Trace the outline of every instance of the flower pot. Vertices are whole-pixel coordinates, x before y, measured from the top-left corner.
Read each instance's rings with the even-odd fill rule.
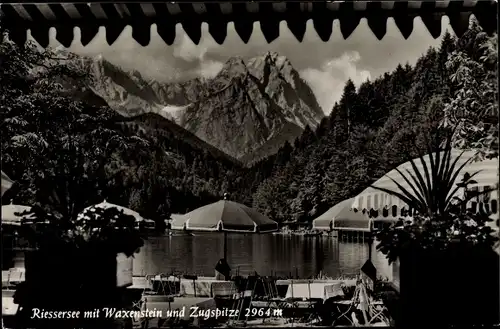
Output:
[[[416,248],[404,251],[399,258],[399,272],[401,319],[403,326],[420,327],[424,325],[448,325],[493,324],[499,322],[499,257],[490,247],[467,247],[454,242],[446,251],[433,251]]]

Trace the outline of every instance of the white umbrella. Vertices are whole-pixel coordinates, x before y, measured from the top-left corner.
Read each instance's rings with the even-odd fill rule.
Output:
[[[371,231],[371,219],[366,215],[361,212],[356,212],[350,209],[354,199],[347,199],[335,205],[320,216],[313,220],[313,229],[325,231],[331,231],[332,229],[336,229],[360,231]]]
[[[144,218],[138,213],[137,212],[125,207],[110,203],[108,203],[105,199],[104,201],[98,204],[85,208],[77,217],[77,219],[82,219],[85,217],[85,213],[88,211],[93,212],[96,208],[100,209],[104,209],[115,208],[119,211],[124,211],[122,212],[126,215],[133,216],[136,220],[140,222],[144,220]]]
[[[3,196],[6,191],[12,187],[13,182],[2,170],[1,173],[1,195]]]
[[[19,205],[14,205],[11,200],[11,204],[3,206],[2,207],[2,212],[1,217],[2,221],[2,225],[7,225],[20,226],[21,224],[21,220],[23,217],[22,213],[27,212],[31,210],[31,207],[27,206]]]
[[[404,202],[395,196],[386,193],[370,187],[369,187],[355,197],[351,207],[359,211],[364,210],[368,211],[373,210],[378,211],[389,208],[387,212],[389,217],[399,217],[399,212],[403,209],[409,208]],[[472,179],[478,183],[469,185],[471,189],[476,189],[480,191],[494,187],[498,183],[499,159],[495,159],[471,162],[464,167],[459,174],[455,183],[459,183],[463,179],[463,175],[467,173],[471,174],[481,171]],[[411,189],[395,168],[373,184],[374,186],[400,192],[399,188],[394,183],[391,178],[395,180],[406,189],[413,193]],[[494,208],[497,213],[497,190],[495,189],[489,196],[485,195],[478,196],[478,200],[470,200],[468,206],[471,206],[472,202],[477,202],[481,208],[487,202],[490,209]],[[407,170],[414,175],[414,171],[410,162],[406,162],[396,168],[407,176]],[[457,168],[475,155],[475,152],[471,151],[463,154],[457,162]],[[420,159],[415,159],[414,162],[419,172],[423,174],[423,166]],[[453,161],[463,152],[458,150],[452,150],[451,161]],[[430,166],[429,155],[422,157],[430,171]]]

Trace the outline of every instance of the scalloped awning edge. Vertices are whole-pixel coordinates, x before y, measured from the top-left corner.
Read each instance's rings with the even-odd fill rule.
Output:
[[[74,27],[80,27],[82,44],[86,45],[95,37],[101,25],[106,28],[106,38],[109,44],[113,44],[127,25],[132,26],[132,36],[139,44],[146,46],[151,41],[151,24],[156,24],[158,34],[169,46],[174,42],[176,33],[176,24],[180,23],[186,33],[196,45],[200,42],[202,23],[206,22],[209,26],[209,33],[217,43],[222,44],[227,36],[227,24],[233,21],[237,33],[246,44],[252,35],[255,22],[260,22],[261,30],[268,43],[280,37],[280,22],[285,21],[290,31],[298,40],[302,42],[308,21],[312,20],[315,31],[324,42],[330,39],[334,20],[339,20],[342,35],[346,39],[354,32],[362,18],[366,18],[369,27],[378,39],[382,39],[387,31],[387,21],[391,16],[404,38],[408,38],[413,31],[413,21],[415,17],[420,17],[431,35],[436,39],[441,33],[442,16],[447,16],[456,35],[460,36],[467,30],[471,14],[475,16],[485,31],[490,34],[497,31],[497,1],[482,0],[477,2],[465,1],[397,1],[315,2],[286,2],[190,3],[128,3],[124,4],[104,3],[22,4],[2,4],[0,8],[2,27],[9,30],[12,40],[22,45],[27,39],[27,30],[31,30],[32,37],[44,48],[49,44],[48,35],[50,27],[57,29],[56,38],[62,45],[67,47],[72,43],[74,36]]]

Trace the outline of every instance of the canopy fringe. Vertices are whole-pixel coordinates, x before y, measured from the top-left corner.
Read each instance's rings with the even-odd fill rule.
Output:
[[[221,3],[203,2],[192,3],[185,1],[162,3],[72,3],[50,4],[3,4],[0,8],[0,17],[3,27],[10,31],[11,40],[19,44],[25,44],[27,37],[27,29],[31,30],[32,37],[43,47],[47,47],[49,42],[48,34],[51,27],[56,28],[56,39],[65,47],[71,46],[74,36],[74,27],[79,27],[81,31],[81,43],[86,46],[96,35],[101,26],[105,27],[107,43],[113,44],[127,25],[132,26],[132,37],[140,44],[144,46],[149,44],[151,37],[151,25],[156,24],[158,33],[167,45],[171,45],[175,41],[177,23],[181,24],[183,29],[195,44],[199,44],[201,37],[201,25],[205,21],[209,27],[209,33],[217,43],[222,44],[227,36],[227,24],[233,21],[237,33],[243,42],[247,43],[252,35],[254,22],[260,22],[261,30],[267,42],[271,42],[277,39],[280,33],[280,24],[283,20],[297,40],[302,41],[306,30],[307,21],[311,19],[315,30],[324,42],[330,39],[334,20],[339,20],[342,35],[346,39],[355,31],[362,18],[366,18],[369,27],[378,39],[382,39],[387,31],[387,21],[391,16],[404,38],[408,38],[413,30],[413,21],[415,17],[420,17],[431,35],[436,39],[441,33],[442,16],[448,16],[452,27],[459,37],[467,30],[470,16],[474,15],[487,33],[491,34],[497,31],[497,2],[493,0],[465,0],[463,1],[359,1],[291,2],[238,1]]]

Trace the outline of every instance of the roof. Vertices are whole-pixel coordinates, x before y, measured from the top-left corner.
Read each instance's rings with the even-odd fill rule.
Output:
[[[68,48],[73,40],[73,27],[80,27],[82,45],[86,45],[97,35],[99,26],[113,26],[113,32],[106,37],[111,45],[127,25],[134,26],[133,38],[141,45],[147,45],[150,40],[150,24],[156,24],[159,33],[165,43],[172,45],[176,35],[176,23],[181,23],[183,28],[194,43],[198,44],[201,38],[199,31],[202,23],[207,22],[210,27],[209,32],[217,43],[222,44],[227,36],[227,24],[235,21],[235,30],[246,44],[253,33],[253,22],[262,21],[261,29],[267,41],[272,43],[279,35],[279,23],[286,19],[291,32],[300,40],[303,38],[308,20],[312,19],[314,28],[323,41],[328,41],[332,33],[332,24],[334,19],[339,19],[341,32],[346,39],[353,33],[362,18],[367,18],[368,26],[379,40],[387,33],[387,18],[393,17],[395,23],[404,37],[408,38],[413,30],[413,20],[416,16],[421,18],[431,35],[436,39],[441,33],[441,17],[447,16],[456,35],[461,36],[468,27],[470,15],[474,14],[487,34],[496,31],[497,3],[493,0],[469,1],[360,1],[301,2],[279,2],[273,3],[262,0],[226,2],[222,3],[208,2],[193,3],[187,0],[179,0],[175,2],[159,3],[94,3],[8,4],[1,5],[2,24],[8,29],[19,32],[35,27],[37,32],[32,35],[41,46],[46,47],[48,43],[47,35],[50,27],[57,26],[58,32],[58,41]],[[26,33],[13,33],[12,37],[15,42],[22,44],[26,41]]]
[[[354,199],[347,199],[337,204],[328,210],[324,214],[313,220],[313,228],[319,230],[329,230],[333,229],[342,230],[371,231],[371,222],[368,216],[360,212],[355,212],[350,209]]]

